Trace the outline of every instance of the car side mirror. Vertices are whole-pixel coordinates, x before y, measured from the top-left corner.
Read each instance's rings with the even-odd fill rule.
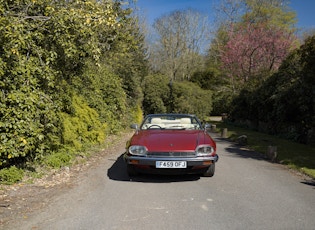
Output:
[[[139,124],[133,124],[129,127],[132,129],[136,129],[137,130],[139,126],[137,125]]]
[[[204,130],[207,131],[209,131],[211,128],[211,124],[206,123],[204,126]]]

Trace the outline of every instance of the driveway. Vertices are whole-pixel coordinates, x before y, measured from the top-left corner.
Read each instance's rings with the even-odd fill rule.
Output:
[[[142,175],[132,178],[128,177],[122,157],[126,140],[120,142],[87,170],[79,174],[69,185],[56,195],[49,199],[49,204],[30,213],[26,218],[19,216],[2,229],[120,229],[152,229],[190,229],[221,230],[232,229],[264,229],[268,230],[291,229],[314,230],[315,222],[315,182],[288,170],[288,169],[281,165],[269,162],[261,155],[231,143],[219,137],[215,137],[217,144],[217,152],[221,156],[216,166],[216,173],[213,178],[201,177],[197,175],[177,176],[164,176]]]

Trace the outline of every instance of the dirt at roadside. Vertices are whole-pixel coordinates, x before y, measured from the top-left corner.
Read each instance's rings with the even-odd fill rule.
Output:
[[[32,185],[27,182],[29,178],[25,178],[22,182],[10,186],[0,185],[0,230],[7,224],[18,219],[27,219],[33,212],[41,209],[48,205],[52,199],[73,186],[78,182],[80,174],[92,167],[96,166],[104,156],[114,153],[118,146],[125,142],[131,137],[132,132],[128,133],[125,133],[118,136],[112,136],[107,139],[105,144],[106,148],[88,158],[84,159],[83,163],[77,164],[70,167],[64,167],[59,170],[53,170],[49,172],[43,177],[39,179],[34,179]]]

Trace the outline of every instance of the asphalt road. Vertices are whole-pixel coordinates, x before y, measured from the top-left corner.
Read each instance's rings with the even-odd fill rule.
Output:
[[[125,143],[122,143],[117,152],[109,155],[102,160],[98,166],[87,171],[74,187],[69,188],[67,192],[55,198],[51,204],[21,222],[13,224],[7,229],[74,229],[102,229],[106,230],[119,229],[134,229],[138,230],[147,229],[153,230],[158,229],[181,229],[208,229],[220,230],[247,229],[286,230],[290,229],[307,230],[315,229],[315,184],[289,171],[281,165],[268,162],[260,155],[234,145],[220,138],[216,138],[220,159],[216,166],[216,173],[214,177],[210,178],[195,176],[139,176],[130,180],[126,172],[126,167],[122,159]]]

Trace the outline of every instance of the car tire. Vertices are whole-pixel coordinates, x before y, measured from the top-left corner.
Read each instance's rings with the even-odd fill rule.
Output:
[[[215,172],[215,163],[212,163],[208,168],[207,170],[203,175],[206,177],[213,177]]]
[[[133,165],[128,164],[127,167],[127,172],[130,178],[132,176],[137,176],[138,174],[138,173],[135,169]]]

